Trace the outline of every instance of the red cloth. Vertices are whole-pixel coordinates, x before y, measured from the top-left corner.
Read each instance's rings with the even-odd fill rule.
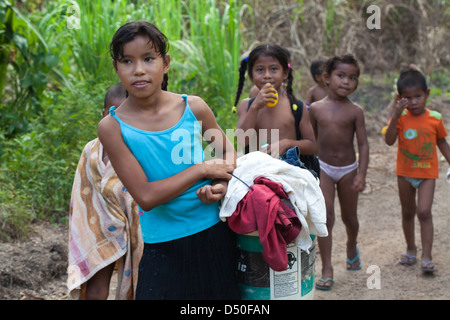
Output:
[[[246,234],[258,230],[260,239],[263,249],[263,258],[273,270],[278,271],[286,270],[288,261],[287,252],[287,245],[295,239],[300,232],[301,224],[294,210],[280,199],[285,199],[289,200],[280,183],[275,182],[263,177],[255,179],[254,184],[244,198],[239,202],[235,211],[232,216],[228,218],[228,224],[233,231],[239,234]]]

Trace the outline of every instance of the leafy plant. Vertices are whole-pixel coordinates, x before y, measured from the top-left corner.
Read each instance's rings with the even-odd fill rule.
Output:
[[[12,194],[8,199],[5,195],[5,205],[16,199],[27,199],[26,208],[39,218],[48,218],[53,221],[59,221],[62,217],[66,216],[74,174],[82,149],[86,143],[96,137],[97,124],[101,117],[101,112],[104,95],[110,83],[98,83],[96,87],[89,83],[81,83],[75,86],[75,90],[64,89],[53,97],[54,103],[45,106],[40,119],[32,121],[33,131],[23,134],[12,139],[3,139],[2,143],[4,147],[0,157],[1,165],[1,184],[10,186],[8,188]]]
[[[76,1],[68,1],[69,7],[66,21],[68,35],[71,40],[72,48],[72,56],[77,67],[75,71],[83,80],[93,79],[97,81],[110,81],[116,79],[109,54],[109,44],[115,31],[126,21],[127,1],[100,1],[78,0]]]
[[[57,67],[58,59],[55,53],[51,51],[42,36],[29,19],[14,7],[8,0],[0,4],[0,129],[8,136],[13,136],[18,133],[25,132],[28,128],[30,119],[38,115],[41,109],[41,102],[46,100],[44,91],[47,87],[49,78],[63,83],[70,87],[64,76]]]

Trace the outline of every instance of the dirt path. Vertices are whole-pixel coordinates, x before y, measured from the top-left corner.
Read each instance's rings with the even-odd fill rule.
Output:
[[[331,291],[315,291],[315,299],[353,299],[357,300],[408,299],[450,299],[450,292],[445,284],[450,283],[450,255],[449,218],[450,190],[443,178],[448,167],[445,163],[441,164],[440,178],[437,182],[435,197],[433,205],[433,217],[435,232],[433,251],[433,258],[437,265],[438,271],[433,275],[424,275],[421,271],[419,262],[410,267],[399,265],[397,261],[406,248],[401,226],[400,206],[397,192],[396,177],[392,169],[396,153],[396,148],[382,145],[371,139],[371,155],[367,181],[368,185],[366,192],[360,196],[358,211],[360,224],[359,247],[362,263],[362,269],[358,271],[346,271],[346,233],[340,217],[339,206],[336,202],[336,222],[334,230],[333,259],[335,285]],[[416,244],[418,248],[418,255],[420,261],[421,250],[419,225],[416,218]],[[320,257],[316,257],[316,278],[321,276],[321,264]],[[380,289],[373,288],[376,283],[374,277],[379,275]],[[369,288],[367,284],[369,279]]]
[[[367,116],[366,122],[370,136],[370,162],[367,180],[367,189],[360,197],[358,210],[360,223],[359,248],[363,265],[361,271],[345,271],[345,250],[346,234],[340,217],[339,204],[335,204],[337,217],[334,232],[333,260],[335,284],[332,290],[327,292],[315,290],[315,300],[368,299],[450,299],[450,293],[446,284],[450,283],[450,245],[449,220],[450,190],[444,179],[448,165],[441,161],[440,178],[437,183],[433,207],[433,216],[435,231],[433,254],[438,270],[433,276],[424,276],[420,270],[420,263],[408,268],[397,263],[399,256],[406,249],[401,227],[400,208],[394,171],[396,155],[396,147],[389,147],[384,144],[380,131],[386,120],[386,110],[375,115]],[[67,255],[65,250],[67,245],[67,228],[45,224],[36,225],[36,233],[28,243],[0,243],[0,299],[67,299],[65,282],[66,278]],[[434,109],[442,113],[448,129],[450,124],[450,101],[438,103]],[[375,276],[374,271],[378,273],[381,289],[368,289],[367,281]],[[416,222],[416,243],[418,247],[418,258],[421,253],[420,234],[418,224]],[[320,277],[321,263],[318,254],[316,260],[316,278]],[[370,280],[368,284],[379,284]]]

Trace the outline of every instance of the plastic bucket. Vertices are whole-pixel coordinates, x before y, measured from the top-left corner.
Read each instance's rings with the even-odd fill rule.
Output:
[[[257,233],[253,233],[248,235],[243,235],[237,234],[238,258],[237,268],[239,289],[243,300],[306,300],[314,298],[314,280],[315,274],[314,270],[315,258],[315,241],[314,236],[311,236],[313,242],[308,253],[300,249],[293,243],[289,244],[287,248],[288,260],[288,268],[284,271],[279,272],[271,269],[263,259],[262,252],[262,246]]]

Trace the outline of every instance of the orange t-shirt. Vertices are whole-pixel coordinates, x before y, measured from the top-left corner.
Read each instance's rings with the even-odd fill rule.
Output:
[[[397,123],[398,145],[396,173],[399,176],[428,179],[437,179],[439,175],[438,159],[436,147],[437,140],[447,136],[447,132],[443,122],[442,115],[438,112],[429,110],[427,107],[421,116],[413,116],[406,108]]]

